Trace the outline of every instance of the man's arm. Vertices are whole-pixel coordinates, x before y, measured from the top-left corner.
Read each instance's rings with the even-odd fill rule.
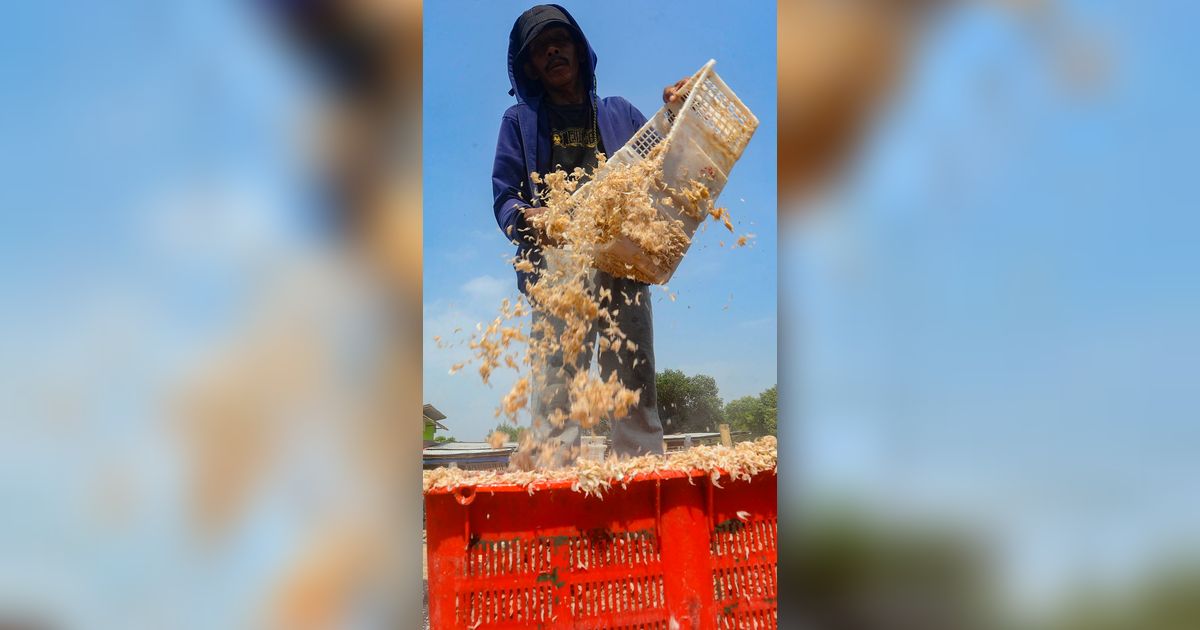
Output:
[[[605,103],[616,112],[619,112],[623,109],[631,125],[631,133],[635,133],[639,129],[646,123],[647,119],[629,100],[619,96],[605,98]],[[622,147],[617,147],[610,150],[609,158],[612,154]]]
[[[494,212],[498,226],[513,243],[518,243],[520,239],[529,237],[525,233],[526,223],[524,219],[523,210],[531,205],[530,200],[531,196],[527,186],[528,175],[525,171],[524,155],[518,123],[515,116],[506,113],[502,120],[495,156],[492,179],[494,198]]]
[[[629,104],[631,120],[635,131],[639,129],[647,122],[647,118],[631,103]]]

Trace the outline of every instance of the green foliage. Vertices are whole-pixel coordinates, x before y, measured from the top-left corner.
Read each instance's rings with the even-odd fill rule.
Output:
[[[434,441],[441,443],[453,443],[458,441],[456,438],[447,436],[435,436]]]
[[[747,431],[756,437],[767,435],[777,435],[777,409],[778,403],[777,386],[773,386],[756,396],[748,396],[737,399],[727,404],[724,411],[725,418],[730,424],[733,431]]]
[[[974,532],[951,523],[899,521],[851,507],[807,504],[791,521],[793,529],[779,532],[790,542],[779,558],[779,579],[790,584],[795,596],[786,601],[810,628],[886,630],[1193,630],[1200,627],[1200,554],[1182,548],[1119,581],[1093,581],[1087,576],[1072,589],[1055,593],[1047,608],[1031,616],[1008,614],[999,607],[1005,600],[996,563],[1002,559],[989,551],[988,539],[978,530]]]
[[[724,421],[724,412],[717,385],[713,377],[702,374],[689,377],[679,370],[668,369],[656,375],[656,381],[659,413],[666,433],[716,431],[718,425]]]
[[[1153,565],[1131,584],[1120,587],[1108,586],[1086,586],[1065,598],[1053,620],[1047,626],[1048,630],[1182,630],[1200,627],[1200,557],[1186,552],[1163,562]]]
[[[508,424],[501,423],[494,428],[492,432],[489,432],[488,438],[493,433],[498,431],[507,435],[508,441],[519,442],[526,430],[526,428]]]
[[[991,601],[992,586],[989,561],[979,540],[950,525],[904,523],[856,511],[831,511],[818,506],[816,514],[810,513],[792,522],[800,525],[788,533],[789,547],[780,557],[779,578],[793,585],[795,596],[788,602],[802,617],[804,627],[867,630],[994,630],[999,628]]]

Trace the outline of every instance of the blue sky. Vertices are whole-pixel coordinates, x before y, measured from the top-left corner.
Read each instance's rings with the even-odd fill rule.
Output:
[[[1170,6],[1064,3],[1060,26],[1025,23],[1011,13],[977,5],[951,13],[934,27],[918,52],[912,72],[841,189],[806,220],[792,222],[783,237],[781,313],[797,369],[787,369],[783,444],[804,487],[911,516],[936,514],[966,522],[989,535],[1015,595],[1034,603],[1073,578],[1116,579],[1176,545],[1200,545],[1200,502],[1196,502],[1200,336],[1198,191],[1194,184],[1197,134],[1196,43],[1187,32],[1200,16],[1194,4],[1175,2]],[[1074,92],[1057,68],[1064,42],[1097,47],[1110,68],[1104,88],[1091,95]]]
[[[774,3],[678,2],[564,3],[584,30],[598,55],[597,76],[600,95],[624,95],[648,117],[661,106],[661,89],[715,58],[717,72],[759,118],[760,126],[730,178],[720,200],[733,214],[737,233],[756,233],[754,247],[731,249],[729,233],[714,227],[699,235],[669,287],[679,295],[674,303],[655,290],[655,354],[658,368],[713,375],[725,400],[758,393],[776,383],[776,349],[775,10]],[[492,413],[512,380],[506,373],[488,389],[470,369],[451,377],[447,369],[467,356],[463,348],[437,349],[431,340],[436,334],[450,341],[457,326],[471,332],[476,322],[492,320],[503,297],[516,294],[515,276],[505,260],[513,252],[497,227],[491,207],[491,169],[502,112],[511,105],[506,61],[508,32],[528,2],[430,2],[425,6],[424,111],[424,226],[425,398],[447,414],[450,434],[465,440],[481,440],[498,423]]]

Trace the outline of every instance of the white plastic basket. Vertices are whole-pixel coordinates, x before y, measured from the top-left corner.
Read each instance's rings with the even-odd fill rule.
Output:
[[[694,180],[704,185],[711,200],[715,201],[726,184],[730,170],[741,155],[758,125],[758,120],[712,69],[716,62],[711,59],[690,78],[683,90],[685,98],[663,107],[620,149],[611,156],[605,168],[594,174],[598,181],[608,168],[643,161],[662,141],[669,141],[662,165],[664,182],[673,189],[682,189]],[[661,284],[670,280],[687,250],[670,260],[655,261],[644,253],[637,244],[624,235],[598,248],[595,257],[597,267],[612,274],[654,284]],[[680,221],[689,242],[703,218],[697,220],[680,211],[680,203],[662,203],[662,197],[657,197],[655,206],[664,218]]]

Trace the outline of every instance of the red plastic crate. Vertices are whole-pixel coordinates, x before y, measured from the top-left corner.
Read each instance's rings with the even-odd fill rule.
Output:
[[[538,484],[532,494],[517,485],[430,491],[425,495],[430,625],[434,628],[502,629],[519,628],[611,628],[640,629],[777,628],[777,509],[775,472],[764,472],[747,481],[721,476],[718,488],[705,472],[641,474],[607,491],[602,498],[571,491],[569,482]]]

